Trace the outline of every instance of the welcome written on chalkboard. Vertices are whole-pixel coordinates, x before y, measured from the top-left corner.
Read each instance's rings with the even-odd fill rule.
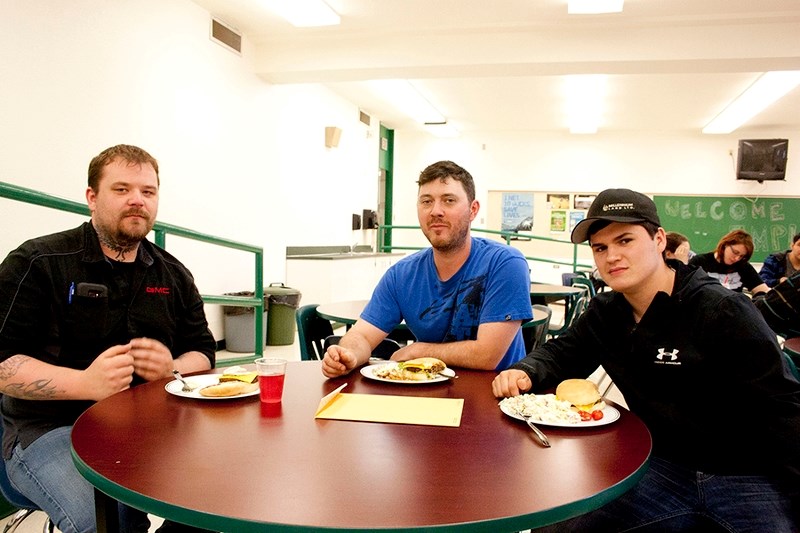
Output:
[[[788,249],[791,245],[791,237],[797,233],[800,225],[800,198],[765,198],[751,199],[743,197],[669,196],[654,196],[662,226],[668,231],[676,231],[685,235],[689,238],[692,251],[699,253],[704,253],[714,250],[720,238],[733,229],[744,229],[752,236],[754,244],[754,253],[751,262],[763,262],[764,258],[771,253]]]

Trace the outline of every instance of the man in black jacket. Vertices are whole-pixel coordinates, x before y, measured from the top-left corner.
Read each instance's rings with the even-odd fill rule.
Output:
[[[120,145],[105,150],[91,161],[86,196],[92,220],[77,228],[27,241],[10,253],[0,266],[0,386],[4,432],[3,452],[9,477],[15,488],[44,510],[62,533],[95,530],[93,488],[76,470],[70,455],[70,430],[75,420],[90,404],[136,384],[171,376],[173,368],[183,372],[211,369],[215,362],[215,342],[206,322],[202,301],[189,271],[174,257],[146,240],[157,215],[159,186],[158,165],[153,157],[136,146]],[[145,514],[121,505],[120,520],[123,531],[147,532],[149,524]],[[192,530],[166,521],[162,531]]]
[[[726,289],[700,269],[662,258],[667,240],[653,202],[647,196],[625,189],[609,189],[599,194],[589,210],[587,218],[576,226],[571,237],[574,244],[589,240],[599,272],[613,291],[596,295],[588,309],[569,330],[497,376],[493,384],[493,393],[500,398],[555,387],[562,379],[586,377],[601,364],[618,387],[632,411],[646,423],[654,439],[650,468],[636,487],[604,507],[550,528],[557,531],[712,531],[798,531],[797,489],[800,478],[800,385],[790,374],[774,335],[747,296]],[[621,454],[626,450],[608,449],[596,453]]]

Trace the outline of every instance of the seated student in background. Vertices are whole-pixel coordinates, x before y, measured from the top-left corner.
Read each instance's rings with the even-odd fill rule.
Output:
[[[702,271],[662,257],[667,240],[654,204],[648,196],[625,189],[611,189],[601,192],[589,208],[586,219],[576,225],[571,238],[574,244],[589,240],[596,265],[612,292],[599,293],[568,331],[540,347],[494,379],[491,390],[499,398],[555,388],[563,379],[587,377],[601,364],[621,392],[631,410],[645,422],[652,435],[653,448],[649,469],[631,490],[597,510],[552,526],[548,530],[569,532],[674,531],[799,531],[798,488],[800,481],[800,384],[790,374],[774,335],[747,296],[725,289]],[[626,453],[611,448],[596,453]]]
[[[762,314],[775,333],[787,338],[800,336],[800,271],[783,280],[767,293],[761,293],[753,297],[753,302]]]
[[[777,252],[770,255],[766,258],[759,273],[763,281],[770,287],[774,287],[779,283],[796,273],[800,271],[800,233],[796,233],[792,239],[792,247],[784,252]]]
[[[749,261],[754,249],[752,238],[746,231],[739,229],[730,232],[720,239],[715,251],[696,255],[689,260],[689,266],[700,266],[709,275],[719,280],[724,287],[739,292],[746,288],[753,294],[769,290],[769,288],[763,281]]]
[[[327,377],[342,375],[367,362],[373,350],[403,319],[417,340],[393,354],[392,360],[403,361],[420,357],[436,357],[448,365],[487,370],[504,369],[526,355],[520,325],[533,317],[530,299],[530,275],[527,261],[519,250],[496,241],[470,237],[470,225],[480,209],[472,176],[464,169],[449,161],[440,161],[429,166],[420,173],[417,204],[418,218],[422,230],[432,246],[406,257],[391,267],[380,280],[360,318],[337,345],[329,347],[323,359],[322,370]]]
[[[687,265],[690,258],[690,245],[687,237],[679,233],[670,231],[671,232],[666,232],[666,242],[665,257],[668,259],[676,259]]]

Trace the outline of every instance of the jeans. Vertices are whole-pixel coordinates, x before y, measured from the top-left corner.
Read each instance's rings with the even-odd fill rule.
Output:
[[[70,437],[72,426],[55,429],[43,435],[23,450],[20,445],[16,445],[10,459],[6,461],[6,469],[12,485],[20,492],[42,509],[62,533],[92,533],[96,531],[96,524],[93,486],[83,478],[74,465],[70,453],[71,444]],[[146,513],[119,503],[120,532],[125,533],[147,533],[151,524]],[[206,531],[165,521],[158,531]]]
[[[797,487],[792,494],[774,481],[762,476],[738,476],[706,474],[684,468],[659,458],[652,458],[649,469],[638,484],[619,498],[592,512],[536,531],[574,532],[682,532],[693,531],[706,533],[715,532],[792,533],[800,531]]]

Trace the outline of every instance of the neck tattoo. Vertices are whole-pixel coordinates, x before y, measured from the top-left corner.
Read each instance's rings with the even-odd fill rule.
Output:
[[[100,241],[103,246],[116,255],[112,258],[117,261],[124,262],[126,261],[126,254],[135,254],[135,244],[117,242],[113,238],[98,231],[97,233]]]

